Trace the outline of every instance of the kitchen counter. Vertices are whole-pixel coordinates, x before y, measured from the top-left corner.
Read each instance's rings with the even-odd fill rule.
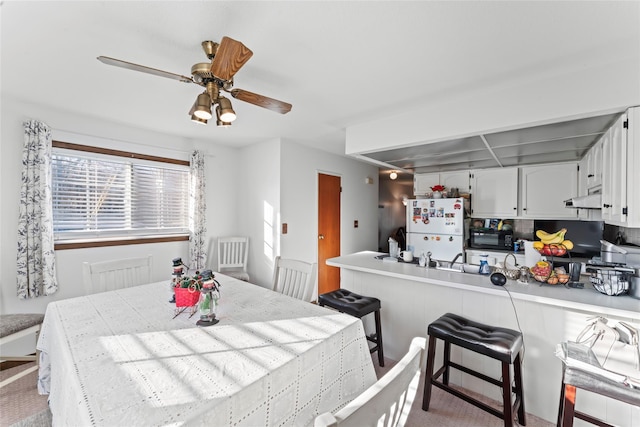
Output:
[[[505,287],[496,286],[491,283],[488,276],[420,267],[416,264],[397,262],[385,262],[375,258],[383,253],[369,251],[328,259],[327,265],[358,271],[373,273],[381,275],[487,294],[506,296],[505,288],[509,291],[514,299],[522,300],[592,312],[607,315],[640,319],[640,300],[625,296],[611,296],[605,295],[595,290],[589,281],[589,277],[582,275],[581,280],[585,285],[584,289],[569,288],[562,285],[542,285],[531,278],[530,284],[521,284],[514,280],[508,280]]]
[[[385,356],[398,361],[405,353],[413,336],[427,336],[427,325],[449,311],[483,323],[520,330],[523,335],[525,350],[523,365],[525,407],[527,411],[550,422],[556,421],[563,363],[554,356],[557,343],[575,339],[591,317],[598,315],[629,322],[640,329],[640,300],[625,296],[607,296],[593,289],[587,276],[583,276],[584,289],[567,288],[561,285],[541,285],[535,281],[523,285],[514,280],[508,280],[504,287],[491,284],[488,276],[424,268],[414,264],[399,262],[387,262],[374,258],[381,253],[367,251],[329,259],[326,264],[341,268],[341,287],[363,295],[375,297],[381,300],[382,331]],[[640,414],[628,405],[598,396],[584,395],[577,403],[577,410],[596,407],[610,424],[626,426],[640,425]],[[500,365],[483,356],[452,346],[452,360],[495,378],[501,378]],[[452,369],[450,377],[451,382],[501,402],[500,388]],[[373,330],[373,321],[366,316],[363,320],[368,331]],[[436,360],[440,365],[442,344],[439,344]]]

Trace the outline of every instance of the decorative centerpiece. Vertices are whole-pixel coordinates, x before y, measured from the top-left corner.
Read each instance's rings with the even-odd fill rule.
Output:
[[[445,188],[443,185],[437,184],[439,185],[432,186],[431,189],[433,193],[432,194],[432,198],[437,199],[444,197],[442,193],[444,192]]]
[[[176,308],[174,318],[189,308],[191,318],[198,310],[200,313],[200,319],[197,324],[203,326],[213,325],[219,321],[215,317],[215,308],[220,295],[219,290],[219,283],[215,280],[211,270],[205,270],[201,273],[197,270],[193,276],[181,276],[173,279],[172,282],[174,287]]]
[[[216,310],[219,298],[220,298],[219,283],[215,280],[211,270],[204,270],[201,275],[202,285],[200,293],[200,297],[198,303],[198,307],[200,314],[200,319],[195,323],[199,326],[207,326],[214,325],[220,321],[216,317]]]

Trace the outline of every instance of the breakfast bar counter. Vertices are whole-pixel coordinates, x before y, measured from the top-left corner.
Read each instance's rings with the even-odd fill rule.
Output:
[[[354,292],[379,298],[382,304],[381,314],[386,356],[399,361],[413,336],[426,336],[428,324],[447,312],[455,313],[483,323],[522,331],[525,345],[524,368],[524,395],[526,411],[551,422],[556,420],[563,363],[554,354],[557,343],[575,339],[591,317],[598,315],[626,321],[640,328],[640,300],[625,296],[608,296],[600,293],[591,286],[587,277],[583,276],[584,289],[569,288],[562,285],[542,285],[532,279],[527,285],[509,279],[505,286],[494,286],[488,276],[420,267],[415,264],[399,262],[386,262],[376,258],[380,252],[364,251],[327,260],[327,264],[341,268],[341,286]],[[608,422],[619,425],[640,425],[640,412],[625,404],[595,395],[583,393],[575,408],[598,408]],[[454,346],[452,350],[452,360],[496,378],[500,378],[500,364],[492,364],[470,352],[465,352]],[[453,370],[450,379],[454,383],[501,402],[499,389],[470,376]],[[367,318],[366,329],[372,328]]]

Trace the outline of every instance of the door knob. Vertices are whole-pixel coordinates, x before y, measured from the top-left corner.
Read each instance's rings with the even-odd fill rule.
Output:
[[[320,234],[318,237],[319,240],[322,240],[326,237],[322,234]]]

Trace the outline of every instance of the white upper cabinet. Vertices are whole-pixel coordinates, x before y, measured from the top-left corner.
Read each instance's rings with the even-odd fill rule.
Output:
[[[627,177],[626,190],[627,192],[626,205],[627,212],[625,221],[627,227],[640,228],[640,107],[628,109],[627,114],[628,125],[626,129],[627,139],[627,154],[626,158],[627,162],[626,173]]]
[[[471,199],[472,217],[478,217],[513,218],[517,216],[518,190],[518,167],[511,167],[509,168],[483,169],[471,171],[471,189],[472,195]]]
[[[414,176],[414,195],[424,195],[432,192],[431,187],[440,184],[439,179],[439,173],[415,173]]]
[[[563,218],[578,219],[577,210],[566,208],[564,201],[573,197],[578,194],[578,170],[576,162],[520,167],[520,217],[538,219],[550,219]]]
[[[457,188],[460,193],[469,193],[469,171],[465,170],[463,171],[459,171],[435,173],[414,174],[414,195],[424,195],[432,192],[431,187],[439,184],[445,186],[446,191],[449,191],[453,188]]]
[[[588,190],[602,185],[602,167],[603,163],[602,154],[602,140],[599,140],[589,151],[586,157],[587,158],[586,167],[586,189]]]
[[[605,222],[617,225],[627,226],[627,216],[628,210],[627,197],[640,197],[640,196],[628,193],[627,186],[629,179],[633,177],[633,172],[627,167],[628,163],[634,165],[628,157],[629,152],[628,148],[632,149],[637,145],[637,141],[631,141],[630,147],[628,147],[627,114],[623,114],[608,131],[603,138],[602,152],[603,164],[602,193],[602,217]],[[632,174],[629,178],[626,173],[628,172]]]

